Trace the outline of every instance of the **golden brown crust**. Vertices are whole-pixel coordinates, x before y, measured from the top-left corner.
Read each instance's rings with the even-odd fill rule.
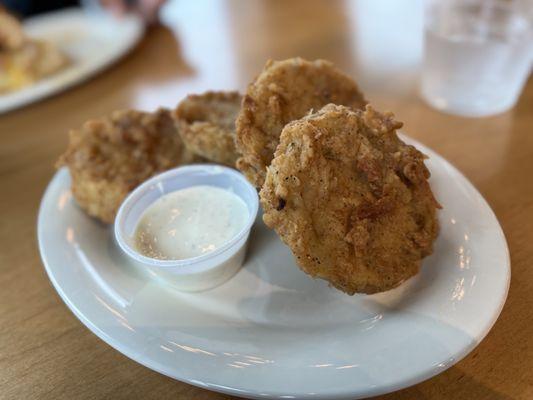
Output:
[[[57,167],[68,166],[72,180],[72,192],[77,202],[88,214],[97,218],[106,223],[112,223],[122,200],[138,185],[153,175],[179,165],[195,161],[197,157],[191,154],[184,146],[169,110],[160,109],[153,113],[130,110],[113,112],[111,116],[86,122],[81,129],[71,130],[68,148],[57,163]]]
[[[292,250],[300,267],[311,276],[327,280],[335,287],[351,295],[355,293],[373,293],[391,289],[418,272],[420,260],[432,252],[432,246],[438,232],[436,208],[440,207],[434,198],[427,180],[430,174],[424,164],[424,155],[412,146],[404,144],[397,136],[395,130],[402,126],[391,115],[378,113],[368,106],[365,111],[352,111],[346,107],[329,104],[318,112],[288,124],[283,130],[275,156],[267,172],[266,181],[260,193],[265,223],[275,230]]]
[[[200,95],[189,95],[180,103],[175,112],[175,116],[179,125],[180,135],[189,150],[211,161],[234,167],[238,156],[235,146],[235,120],[239,111],[242,97],[238,92],[214,92],[210,91]]]
[[[270,163],[279,141],[279,136],[284,126],[291,121],[301,118],[312,110],[316,111],[329,103],[341,104],[354,108],[362,108],[366,103],[355,82],[349,77],[341,73],[329,62],[323,60],[309,61],[297,58],[280,61],[268,61],[264,69],[248,87],[236,124],[236,136],[237,151],[242,155],[237,162],[237,166],[257,188],[261,187],[264,181],[267,167]]]

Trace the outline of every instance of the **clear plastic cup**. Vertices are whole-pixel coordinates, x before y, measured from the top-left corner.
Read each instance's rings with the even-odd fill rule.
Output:
[[[442,111],[467,116],[486,116],[506,111],[515,105],[530,73],[533,56],[532,5],[531,1],[479,0],[435,0],[429,2],[426,9],[424,59],[421,81],[421,96],[432,106]]]
[[[180,291],[199,291],[208,289],[221,284],[233,276],[241,267],[245,256],[247,241],[258,211],[258,197],[256,189],[247,181],[243,175],[232,169],[217,165],[198,164],[176,168],[163,173],[148,180],[135,189],[125,200],[122,204],[115,220],[114,230],[117,243],[127,256],[140,268],[145,268],[155,277],[164,281]],[[134,236],[138,223],[146,209],[163,195],[178,190],[199,185],[213,186],[230,191],[243,200],[248,210],[248,220],[244,228],[231,239],[223,245],[211,252],[197,257],[179,260],[163,260],[147,257],[137,251],[134,244]]]

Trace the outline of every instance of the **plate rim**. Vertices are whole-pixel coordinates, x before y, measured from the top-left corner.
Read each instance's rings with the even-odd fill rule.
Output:
[[[443,366],[433,366],[422,373],[403,381],[385,385],[381,385],[375,388],[370,387],[366,390],[355,392],[347,390],[335,392],[331,391],[320,393],[298,393],[288,398],[311,399],[357,399],[381,395],[407,388],[427,380],[445,371],[452,366],[458,363],[484,340],[498,319],[505,305],[510,286],[511,276],[511,263],[509,247],[502,227],[496,215],[484,197],[479,191],[462,172],[441,155],[418,141],[399,132],[399,136],[425,153],[429,152],[447,167],[451,169],[464,183],[473,189],[496,223],[498,228],[494,233],[501,242],[505,254],[504,267],[504,277],[506,281],[500,301],[478,336],[473,338],[462,350],[454,354],[453,361]],[[272,389],[266,396],[236,388],[227,386],[214,385],[186,377],[179,377],[166,372],[157,366],[148,362],[133,349],[126,349],[114,339],[105,333],[80,312],[77,308],[68,298],[54,277],[43,248],[42,229],[44,216],[43,209],[44,202],[54,183],[69,172],[64,166],[55,173],[46,188],[40,202],[37,220],[37,238],[40,255],[48,277],[57,293],[73,314],[95,335],[115,350],[132,360],[150,369],[168,377],[196,387],[234,396],[259,399],[272,398],[287,398],[287,394]]]

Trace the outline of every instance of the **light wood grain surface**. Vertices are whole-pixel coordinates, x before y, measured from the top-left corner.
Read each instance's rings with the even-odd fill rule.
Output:
[[[533,392],[533,80],[529,81],[516,107],[507,113],[484,119],[468,119],[442,114],[428,107],[416,96],[415,83],[420,48],[419,37],[397,34],[398,23],[417,29],[412,12],[404,12],[411,2],[390,2],[384,21],[370,1],[347,2],[335,1],[230,1],[178,2],[169,18],[171,29],[160,27],[150,30],[135,51],[116,65],[92,80],[65,93],[0,117],[0,372],[0,399],[222,399],[231,397],[206,391],[172,380],[137,364],[114,350],[95,336],[78,321],[62,302],[47,279],[39,255],[36,240],[36,216],[43,191],[54,173],[53,164],[66,145],[66,132],[91,117],[98,116],[119,108],[155,109],[159,105],[174,106],[186,93],[211,89],[243,89],[269,58],[280,59],[297,55],[309,58],[327,58],[358,79],[368,98],[379,109],[391,109],[405,125],[405,131],[438,152],[459,168],[474,184],[488,201],[503,227],[510,248],[512,263],[512,280],[508,300],[499,319],[485,340],[466,358],[442,374],[418,385],[380,398],[388,399],[532,399]]]

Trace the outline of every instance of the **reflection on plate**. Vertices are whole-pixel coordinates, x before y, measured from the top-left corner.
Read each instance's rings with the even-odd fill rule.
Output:
[[[72,8],[41,15],[29,19],[24,22],[24,31],[29,36],[53,44],[62,52],[66,54],[70,61],[70,65],[53,74],[19,90],[5,94],[0,95],[0,113],[8,111],[31,103],[57,93],[85,80],[104,69],[124,55],[140,40],[144,28],[142,22],[139,18],[131,16],[125,17],[119,20],[103,14],[88,13],[78,8]]]
[[[148,274],[129,265],[112,240],[112,230],[87,217],[74,203],[69,190],[70,180],[67,170],[60,170],[52,180],[42,200],[38,223],[38,235],[41,254],[50,279],[65,302],[81,321],[108,344],[137,362],[171,377],[208,389],[246,397],[355,398],[380,394],[412,385],[443,371],[463,357],[481,341],[498,317],[506,297],[510,276],[509,256],[504,236],[494,215],[480,194],[454,167],[430,150],[416,143],[430,158],[427,164],[432,173],[431,184],[444,209],[440,213],[441,230],[433,255],[425,259],[421,273],[394,290],[372,296],[358,295],[351,297],[328,287],[325,282],[311,279],[297,268],[287,247],[258,218],[244,267],[232,280],[213,290],[199,293],[175,292],[155,282]]]

